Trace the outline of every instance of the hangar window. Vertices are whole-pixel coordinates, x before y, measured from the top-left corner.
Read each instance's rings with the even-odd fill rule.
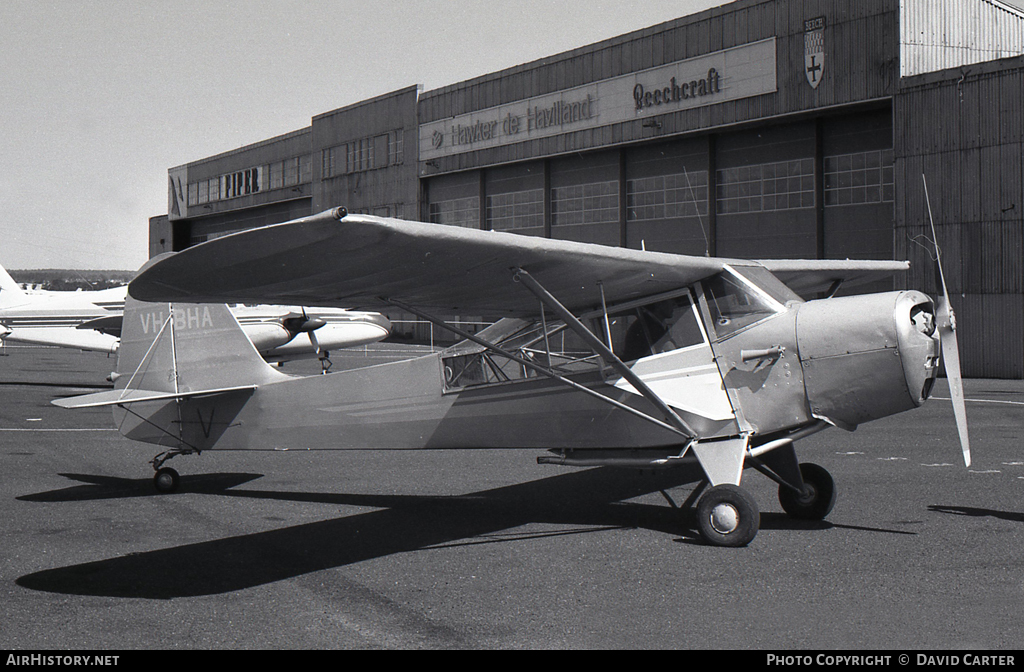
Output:
[[[404,159],[404,133],[400,130],[388,132],[388,159],[389,165],[395,165],[403,163]]]
[[[824,159],[825,205],[832,206],[894,202],[893,150],[888,149],[832,156],[828,156]]]
[[[479,197],[462,198],[446,200],[429,203],[429,221],[433,223],[458,226],[469,228],[479,228]]]
[[[404,162],[404,134],[400,129],[380,135],[358,139],[322,150],[322,176],[325,178],[400,164]]]
[[[543,192],[542,188],[487,196],[487,220],[490,230],[513,230],[540,227],[544,225],[544,215]]]
[[[617,222],[619,218],[619,181],[611,181],[552,188],[552,225],[572,225]]]
[[[322,150],[321,173],[323,178],[328,178],[343,172],[342,167],[345,156],[345,150],[344,146],[338,146]]]
[[[814,207],[814,159],[807,158],[796,160],[728,168],[717,171],[717,211],[720,215]]]
[[[627,180],[627,204],[629,221],[644,221],[703,216],[707,215],[708,171],[695,171],[689,172]]]
[[[284,162],[283,170],[284,174],[284,186],[292,186],[298,184],[299,180],[299,165],[297,159],[289,159]]]

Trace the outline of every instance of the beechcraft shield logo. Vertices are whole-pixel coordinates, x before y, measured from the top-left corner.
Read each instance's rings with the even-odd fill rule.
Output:
[[[824,41],[825,17],[818,17],[804,22],[805,34],[805,71],[806,77],[812,88],[817,88],[821,81],[824,71],[825,62]]]

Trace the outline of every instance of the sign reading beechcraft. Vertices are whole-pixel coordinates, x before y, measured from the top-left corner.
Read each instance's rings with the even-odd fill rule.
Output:
[[[618,76],[425,123],[419,126],[419,159],[424,162],[440,157],[579,131],[600,128],[649,116],[660,115],[776,92],[776,38],[762,40]]]
[[[805,34],[805,74],[812,88],[817,88],[821,81],[825,65],[824,41],[825,17],[821,16],[804,22]]]

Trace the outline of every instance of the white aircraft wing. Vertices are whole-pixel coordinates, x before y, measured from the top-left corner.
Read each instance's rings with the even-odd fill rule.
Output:
[[[84,331],[71,327],[15,327],[2,335],[5,342],[69,348],[113,354],[117,351],[118,339],[113,336],[92,331]]]
[[[758,261],[792,289],[802,296],[829,291],[837,282],[848,288],[887,278],[899,273],[906,272],[909,268],[909,261],[861,260],[828,260],[777,259]]]
[[[679,288],[723,269],[723,260],[652,252],[360,215],[344,215],[342,210],[218,238],[164,258],[143,269],[128,290],[137,299],[199,302],[263,302],[284,304],[369,307],[387,305],[380,297],[447,312],[497,317],[537,315],[539,307],[535,296],[512,282],[514,270],[523,267],[570,309],[590,308],[601,303],[601,284],[608,304]]]
[[[583,311],[601,305],[602,299],[610,305],[674,290],[721,271],[727,263],[748,265],[755,262],[662,253],[360,215],[348,215],[340,208],[310,217],[233,234],[151,260],[130,285],[129,294],[143,301],[271,303],[349,307],[381,307],[392,299],[424,309],[489,317],[532,317],[540,311],[537,298],[512,280],[516,269],[524,269],[570,310]],[[821,274],[825,266],[820,264],[811,269]]]

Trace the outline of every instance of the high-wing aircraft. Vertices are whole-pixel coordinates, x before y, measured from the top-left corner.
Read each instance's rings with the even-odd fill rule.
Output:
[[[94,291],[23,291],[4,268],[0,267],[0,341],[64,347],[110,353],[117,352],[122,324],[122,312],[128,287],[124,286]],[[378,342],[390,334],[391,324],[382,314],[331,308],[308,309],[296,306],[236,305],[231,308],[247,335],[264,359],[274,362],[316,357],[327,363],[330,351]]]
[[[946,309],[921,292],[905,291],[805,300],[792,287],[808,293],[888,276],[909,267],[904,261],[757,261],[684,256],[349,214],[339,208],[310,217],[231,235],[149,261],[129,287],[115,390],[53,401],[64,408],[110,406],[123,435],[164,448],[152,461],[158,491],[175,490],[180,476],[163,463],[174,456],[211,450],[422,449],[506,448],[547,450],[538,462],[572,466],[613,465],[662,470],[696,460],[705,476],[686,504],[696,504],[699,531],[710,544],[741,547],[755,538],[760,522],[759,505],[740,484],[745,467],[753,467],[778,483],[782,509],[798,518],[822,519],[830,513],[836,497],[834,481],[822,466],[798,463],[793,442],[833,426],[846,429],[921,405],[928,396],[940,364],[940,337],[950,332]],[[448,329],[465,339],[444,351],[397,362],[319,376],[293,377],[264,364],[222,302],[257,301],[402,309]],[[448,323],[441,315],[479,315],[495,322],[475,335]]]

